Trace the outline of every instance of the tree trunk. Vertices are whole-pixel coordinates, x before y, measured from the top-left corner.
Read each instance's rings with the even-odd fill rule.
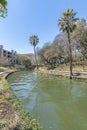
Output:
[[[70,35],[70,31],[68,29],[68,37],[69,49],[69,54],[70,66],[70,79],[72,79],[72,74],[73,76],[72,69],[72,53],[71,44]]]
[[[34,47],[34,52],[36,65],[36,66],[38,70],[38,65],[36,53],[35,46]]]

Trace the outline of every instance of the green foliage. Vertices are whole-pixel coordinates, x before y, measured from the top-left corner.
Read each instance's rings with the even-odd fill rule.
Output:
[[[29,40],[31,45],[35,46],[39,43],[39,39],[38,36],[34,35],[33,35],[31,36],[30,36]]]
[[[23,64],[27,67],[25,68],[29,68],[30,65],[31,67],[31,61],[29,59],[25,59],[23,62]]]
[[[8,69],[7,68],[0,66],[0,71],[4,71]]]
[[[22,125],[21,130],[25,130],[29,129],[30,130],[42,130],[42,126],[41,128],[40,125],[36,120],[37,119],[34,119],[28,112],[20,111],[22,112],[20,116],[22,119]]]
[[[42,127],[41,129],[40,124],[36,121],[37,120],[33,118],[31,114],[30,116],[30,113],[26,111],[15,94],[14,93],[13,91],[6,80],[4,80],[4,79],[0,81],[0,84],[2,84],[2,88],[3,88],[2,90],[0,85],[0,95],[2,92],[2,96],[4,99],[2,100],[6,101],[4,102],[8,104],[9,101],[10,103],[11,104],[13,109],[12,111],[19,116],[18,124],[16,124],[15,128],[12,129],[17,130],[15,129],[20,130],[42,130]],[[0,130],[4,130],[2,129],[7,128],[6,124],[7,125],[5,121],[3,119],[1,120],[0,121]],[[3,110],[5,109],[3,108],[2,108]]]
[[[3,129],[5,125],[5,123],[0,121],[0,130],[4,130]]]
[[[0,15],[1,17],[5,17],[7,14],[7,0],[0,0]]]
[[[26,67],[27,68],[32,65],[31,62],[31,60],[29,59],[30,58],[25,55],[17,55],[17,64],[25,65]]]
[[[66,52],[65,48],[66,50],[65,45],[66,45],[65,42],[66,38],[65,35],[60,34],[62,35],[57,35],[52,43],[47,43],[40,49],[39,49],[38,53],[39,63],[40,65],[43,64],[47,66],[49,70],[50,69],[53,69],[59,65],[60,64],[64,62],[66,56]]]
[[[58,26],[59,26],[61,31],[68,33],[69,32],[73,32],[74,28],[75,30],[76,24],[75,22],[79,19],[75,18],[76,12],[73,11],[73,9],[68,9],[64,12],[63,13],[62,17],[58,20]]]

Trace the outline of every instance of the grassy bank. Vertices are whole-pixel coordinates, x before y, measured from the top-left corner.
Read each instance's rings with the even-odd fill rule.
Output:
[[[66,67],[59,67],[53,70],[47,70],[47,68],[46,67],[42,67],[37,70],[36,71],[42,74],[50,75],[58,77],[70,78],[70,74],[69,67],[64,68]],[[78,67],[73,69],[73,74],[72,78],[75,79],[83,80],[87,81],[87,70],[82,70],[82,68]]]
[[[36,120],[36,119],[33,118],[29,113],[30,112],[27,112],[21,104],[19,100],[15,95],[13,91],[6,80],[3,77],[0,81],[0,130],[40,130],[42,129]]]

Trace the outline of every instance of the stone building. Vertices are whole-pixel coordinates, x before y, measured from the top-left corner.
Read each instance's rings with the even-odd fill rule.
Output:
[[[0,59],[7,58],[8,59],[8,63],[9,65],[13,65],[16,64],[16,51],[13,50],[9,51],[4,49],[2,44],[1,46],[0,44]]]

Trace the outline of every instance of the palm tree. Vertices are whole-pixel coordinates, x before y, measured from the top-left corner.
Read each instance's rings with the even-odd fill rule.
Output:
[[[7,14],[7,0],[0,0],[0,17],[5,17]]]
[[[35,60],[37,68],[38,68],[38,65],[36,53],[36,49],[35,48],[38,43],[39,43],[39,38],[37,37],[39,36],[34,35],[30,36],[29,41],[32,46],[33,44],[34,50]]]
[[[74,30],[76,26],[76,21],[79,19],[75,18],[76,12],[73,11],[73,9],[68,9],[63,13],[62,17],[58,20],[58,25],[60,28],[60,29],[62,32],[67,34],[68,41],[69,47],[69,52],[70,66],[70,79],[72,79],[72,74],[73,76],[72,71],[72,55],[71,42],[71,34]]]

